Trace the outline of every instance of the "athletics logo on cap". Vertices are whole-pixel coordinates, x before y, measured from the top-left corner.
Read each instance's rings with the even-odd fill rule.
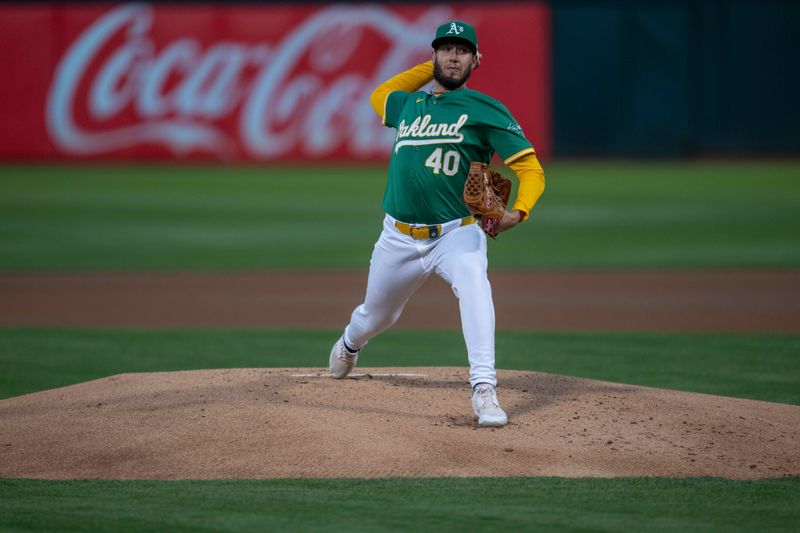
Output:
[[[450,25],[449,31],[445,34],[447,35],[454,34],[454,35],[458,35],[464,31],[464,27],[462,26],[457,26],[455,22],[451,22]]]
[[[477,52],[478,46],[478,42],[476,32],[473,26],[466,22],[456,20],[442,24],[437,29],[435,37],[431,44],[435,50],[441,44],[448,41],[457,41],[464,42],[469,45],[473,52]]]

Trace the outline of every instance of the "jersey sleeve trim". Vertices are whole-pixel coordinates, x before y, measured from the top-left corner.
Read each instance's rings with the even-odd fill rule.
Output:
[[[519,151],[513,154],[504,160],[504,164],[507,165],[524,156],[530,154],[535,154],[535,149],[531,147]]]
[[[387,106],[391,92],[388,92],[385,97],[384,99],[383,106],[383,112],[381,117],[382,121],[382,125],[386,126],[386,118]]]

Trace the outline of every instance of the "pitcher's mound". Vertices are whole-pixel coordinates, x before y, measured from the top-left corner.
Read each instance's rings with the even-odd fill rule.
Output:
[[[447,368],[358,369],[356,376],[338,382],[318,369],[246,369],[127,374],[0,401],[0,477],[138,479],[317,477],[466,476],[719,476],[738,479],[800,475],[800,407],[608,383],[532,372],[499,371],[499,397],[511,420],[508,426],[496,429],[478,428],[472,417],[466,369]]]

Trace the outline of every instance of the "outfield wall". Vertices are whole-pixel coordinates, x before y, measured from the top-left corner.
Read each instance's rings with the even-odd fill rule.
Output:
[[[475,23],[485,61],[469,85],[505,102],[542,155],[550,152],[550,9],[543,3],[467,4],[459,9],[445,4],[313,4],[82,4],[36,3],[0,5],[0,58],[9,77],[0,87],[0,158],[8,160],[166,160],[255,162],[270,161],[366,161],[387,159],[394,131],[384,127],[368,102],[370,93],[378,84],[397,73],[431,58],[431,39],[442,20],[463,19]]]
[[[790,0],[555,0],[532,2],[433,4],[413,1],[383,4],[276,2],[195,3],[177,1],[149,4],[32,2],[0,4],[0,63],[7,78],[0,86],[0,160],[129,160],[264,162],[277,161],[319,162],[381,161],[387,159],[394,131],[382,127],[367,102],[371,89],[391,75],[430,57],[430,37],[439,21],[460,18],[476,24],[485,61],[469,85],[498,98],[510,108],[542,156],[587,156],[800,155],[800,119],[800,3]]]
[[[783,0],[596,0],[553,0],[553,40],[554,147],[558,155],[627,156],[682,156],[702,154],[750,155],[767,154],[800,154],[800,22],[800,2]]]

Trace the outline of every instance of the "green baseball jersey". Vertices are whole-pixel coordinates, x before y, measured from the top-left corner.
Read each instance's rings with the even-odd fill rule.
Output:
[[[467,88],[435,95],[420,91],[412,93],[396,91],[389,94],[385,104],[384,124],[397,130],[389,166],[387,185],[383,201],[383,209],[395,219],[409,223],[433,225],[470,215],[463,201],[463,189],[471,162],[489,163],[495,151],[507,163],[527,153],[533,153],[532,146],[507,108],[496,100],[479,92]]]

